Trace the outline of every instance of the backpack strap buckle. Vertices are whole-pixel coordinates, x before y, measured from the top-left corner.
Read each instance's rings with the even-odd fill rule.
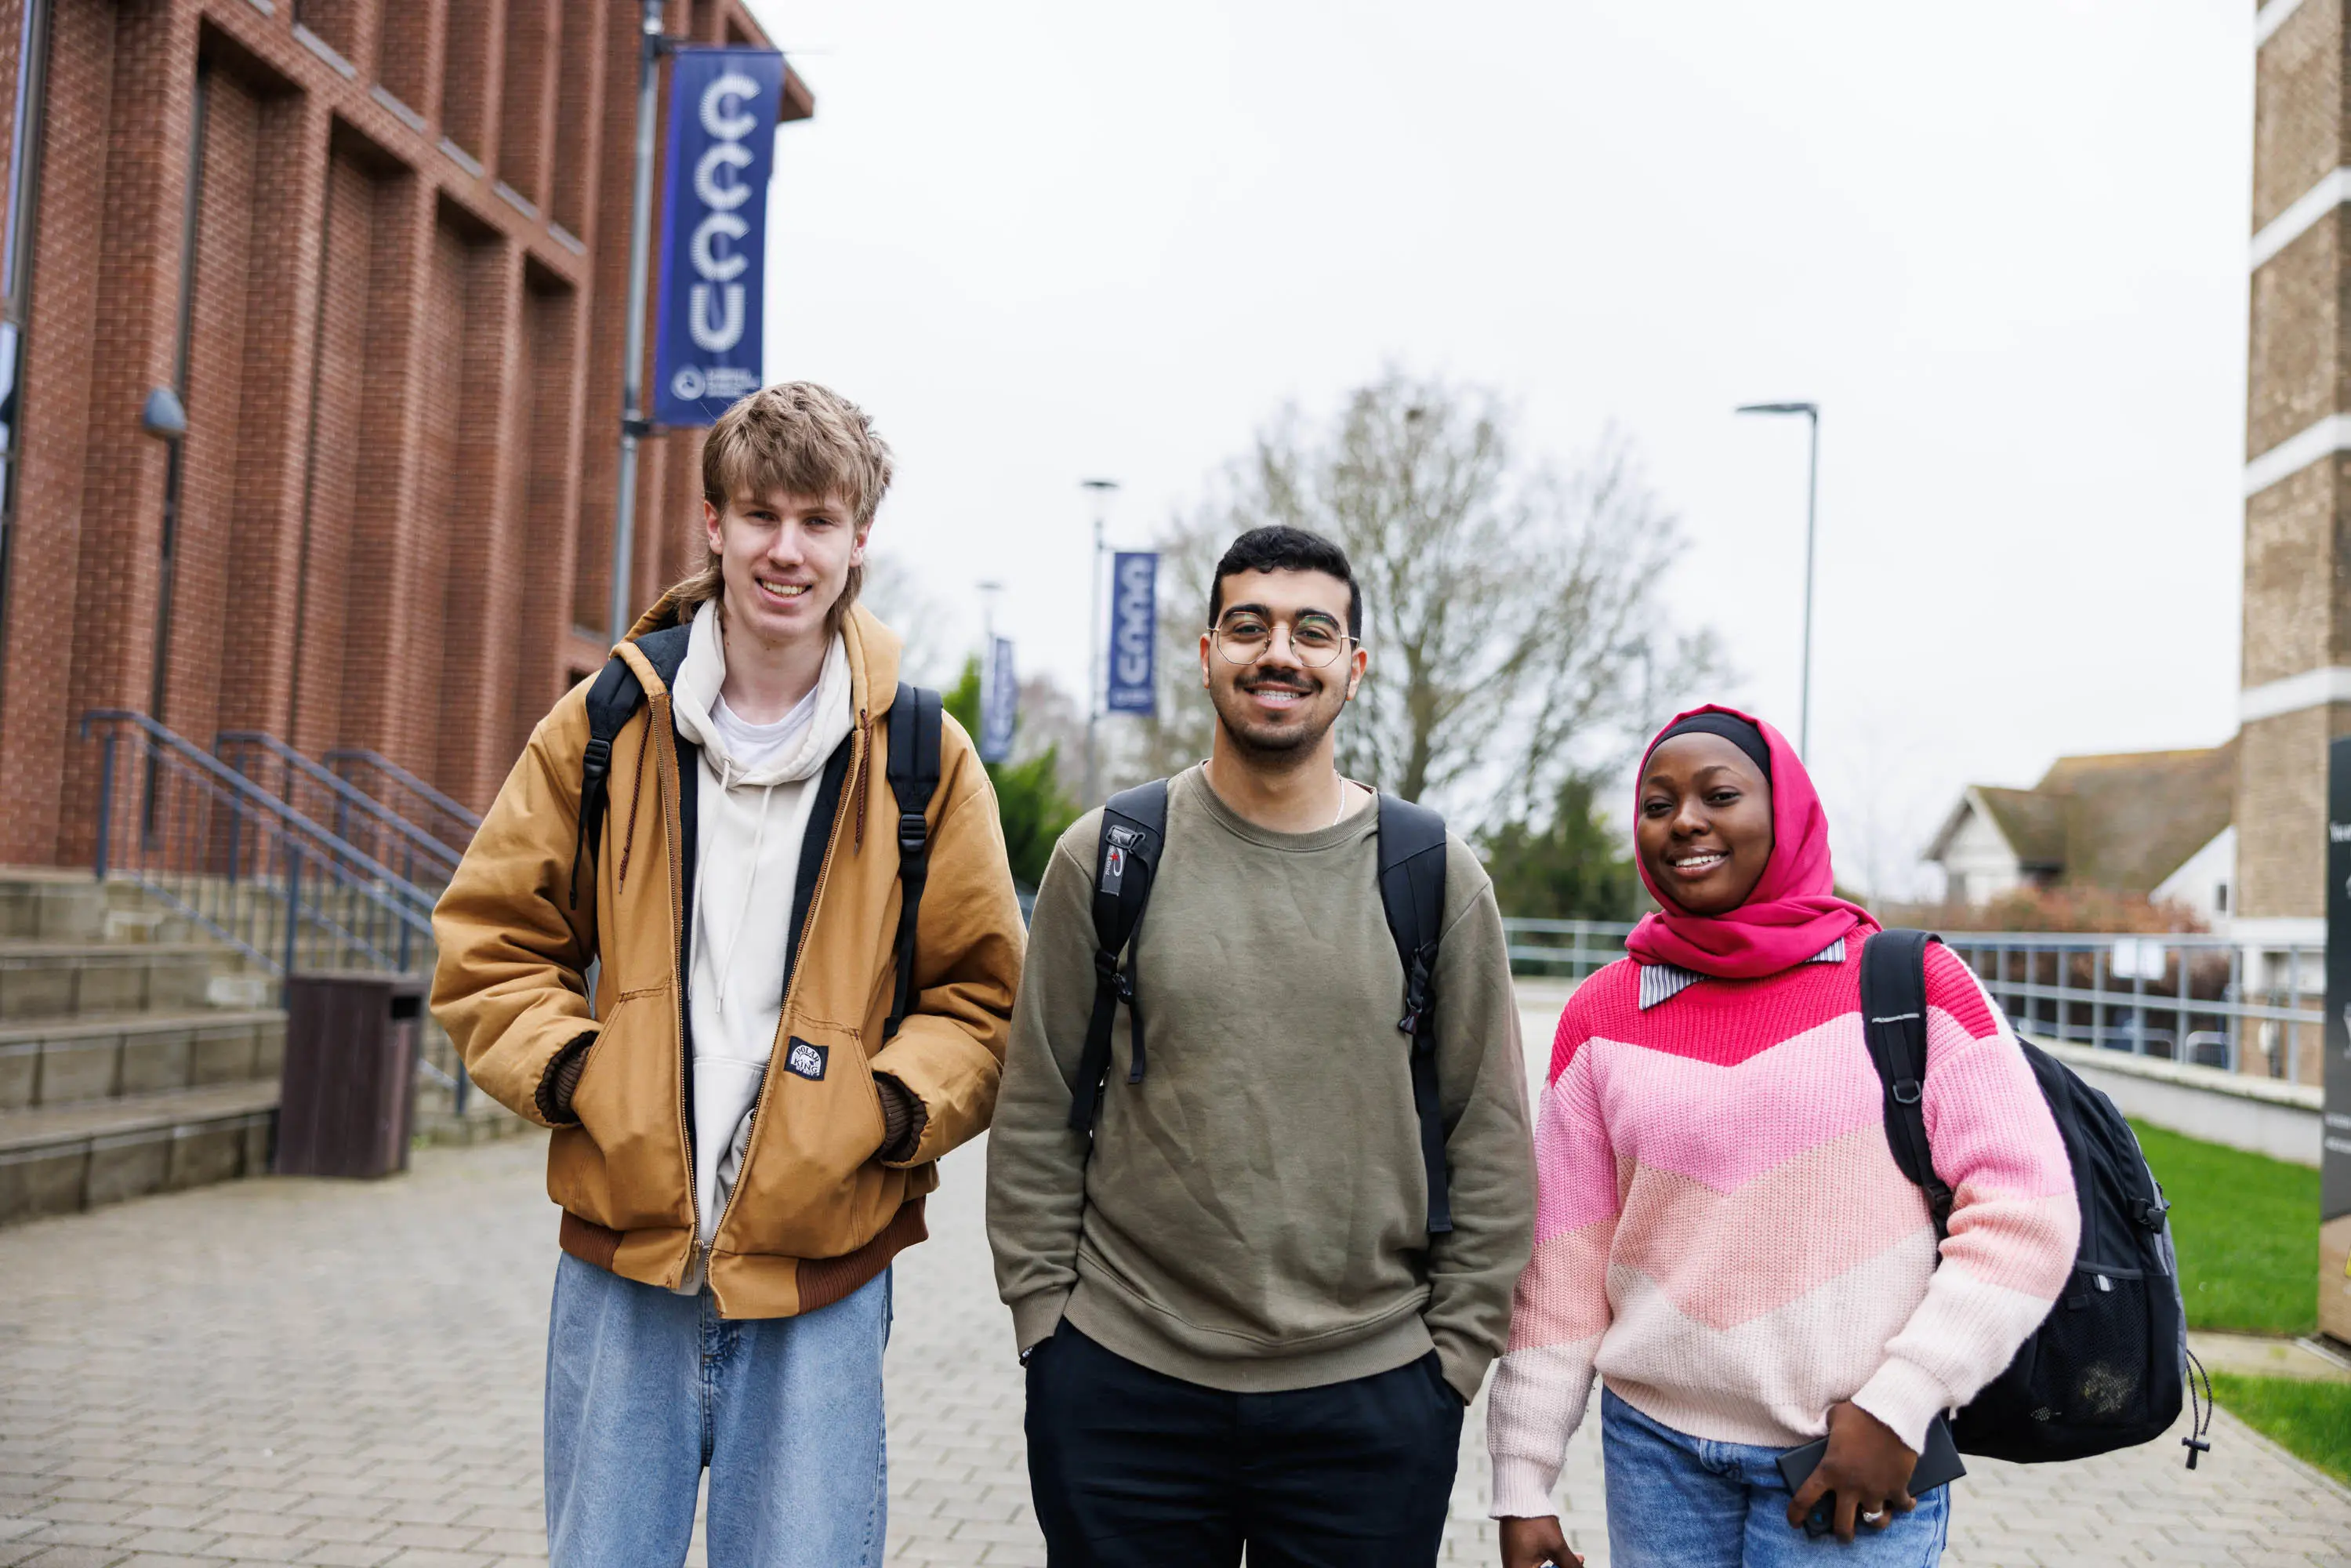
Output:
[[[911,858],[923,854],[927,843],[927,824],[925,817],[920,811],[902,811],[898,826],[898,843],[902,856]]]
[[[1118,955],[1097,948],[1094,962],[1099,982],[1113,992],[1120,1000],[1132,1004],[1134,998],[1134,985],[1131,972],[1121,967]]]
[[[1924,1086],[1916,1079],[1905,1078],[1893,1082],[1889,1091],[1896,1103],[1906,1106],[1916,1105],[1921,1103]]]
[[[1429,949],[1425,946],[1415,952],[1405,977],[1405,1010],[1397,1026],[1400,1031],[1417,1039],[1430,1006],[1431,977],[1428,962]]]

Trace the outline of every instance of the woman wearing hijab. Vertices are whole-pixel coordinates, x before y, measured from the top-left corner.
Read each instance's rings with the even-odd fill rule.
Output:
[[[1551,1495],[1598,1373],[1611,1555],[1616,1568],[1774,1568],[1787,1563],[1933,1564],[1949,1526],[1949,1488],[1913,1500],[1905,1489],[1930,1423],[1998,1375],[2048,1311],[2073,1263],[2078,1223],[2070,1169],[2056,1127],[2007,1023],[1959,958],[1930,946],[1927,970],[1928,1061],[1923,1106],[1937,1172],[1958,1195],[1940,1251],[1925,1198],[1894,1164],[1858,1006],[1862,946],[1877,923],[1834,892],[1825,818],[1803,766],[1776,729],[1747,716],[1712,706],[1681,716],[1653,741],[1639,769],[1635,837],[1639,871],[1659,906],[1627,938],[1628,956],[1578,988],[1558,1028],[1536,1135],[1540,1186],[1535,1253],[1517,1289],[1510,1349],[1496,1375],[1487,1426],[1505,1568],[1573,1564]],[[1826,1436],[1826,1458],[1792,1497],[1775,1458]],[[1803,1521],[1828,1492],[1835,1541],[1807,1534]]]

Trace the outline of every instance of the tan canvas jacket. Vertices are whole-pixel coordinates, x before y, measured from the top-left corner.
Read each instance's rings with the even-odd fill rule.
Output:
[[[985,1128],[995,1103],[1025,940],[991,786],[967,734],[946,719],[940,779],[928,812],[931,866],[918,916],[914,1000],[895,1039],[881,1040],[893,999],[900,889],[896,805],[883,774],[901,647],[897,638],[860,606],[843,624],[857,719],[851,759],[784,1003],[778,1035],[828,1048],[821,1079],[770,1070],[755,1105],[750,1141],[708,1257],[707,1283],[728,1318],[785,1317],[829,1304],[873,1277],[898,1249],[923,1239],[922,1197],[937,1186],[936,1160]],[[681,779],[667,688],[634,640],[678,622],[668,599],[643,617],[621,647],[648,698],[612,743],[607,811],[570,896],[588,719],[584,682],[538,724],[434,911],[439,956],[432,1004],[479,1088],[543,1126],[538,1091],[553,1060],[571,1041],[593,1035],[570,1104],[577,1122],[554,1127],[547,1176],[567,1251],[629,1279],[674,1288],[690,1269],[698,1232],[686,1108],[687,1049],[681,945],[685,894],[679,807]],[[892,1075],[921,1103],[922,1132],[910,1158],[885,1163],[876,1071]],[[592,1016],[583,976],[601,957]]]

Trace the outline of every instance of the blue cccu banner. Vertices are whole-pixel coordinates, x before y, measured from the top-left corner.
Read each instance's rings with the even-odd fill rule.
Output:
[[[653,381],[653,423],[666,426],[709,426],[732,402],[762,385],[765,218],[785,66],[780,52],[742,48],[684,47],[674,50],[666,176],[657,266],[660,290]]]
[[[1113,559],[1111,631],[1106,706],[1110,712],[1148,716],[1155,713],[1154,666],[1155,642],[1155,578],[1158,558],[1155,552],[1116,552]]]
[[[993,637],[987,661],[982,718],[980,747],[983,761],[993,764],[1005,762],[1011,755],[1017,724],[1019,692],[1013,644],[1009,638]]]

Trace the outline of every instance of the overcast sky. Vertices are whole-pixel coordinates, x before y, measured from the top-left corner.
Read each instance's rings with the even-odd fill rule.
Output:
[[[1113,542],[1145,542],[1285,399],[1322,410],[1388,361],[1496,386],[1519,402],[1526,443],[1570,465],[1612,423],[1632,439],[1691,542],[1669,589],[1675,616],[1718,630],[1739,672],[1726,695],[1796,731],[1805,458],[1802,422],[1732,418],[1740,401],[1812,399],[1823,404],[1813,753],[1849,880],[1895,884],[1966,781],[2029,784],[2060,753],[2211,745],[2232,732],[2238,670],[2252,45],[2245,0],[1984,0],[1962,8],[1819,0],[1603,6],[1581,3],[1079,5],[750,0],[818,96],[818,118],[782,131],[773,208],[767,373],[832,383],[874,413],[902,460],[875,540],[943,600],[976,607],[973,582],[998,578],[1022,664],[1083,685],[1088,519],[1081,476],[1119,477]]]

